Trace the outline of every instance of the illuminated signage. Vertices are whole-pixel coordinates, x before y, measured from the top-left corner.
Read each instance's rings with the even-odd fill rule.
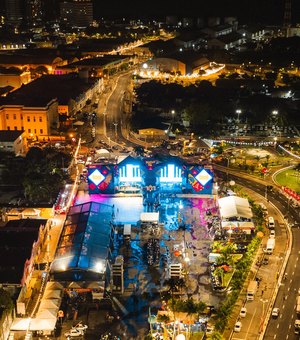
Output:
[[[142,181],[140,167],[139,165],[128,164],[124,165],[126,166],[120,167],[119,172],[119,181],[122,182],[140,182]]]
[[[163,167],[160,171],[160,176],[159,178],[160,182],[173,183],[181,183],[182,181],[182,174],[181,167],[176,166],[173,164],[168,164],[167,166]]]
[[[101,172],[97,169],[91,173],[88,177],[91,182],[92,182],[97,186],[105,179],[105,175],[104,177]]]
[[[196,180],[203,186],[205,186],[212,178],[212,177],[207,171],[203,169],[196,177],[195,175]]]

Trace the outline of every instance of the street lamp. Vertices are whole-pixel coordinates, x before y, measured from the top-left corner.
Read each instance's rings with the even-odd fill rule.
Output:
[[[171,112],[172,116],[172,120],[174,123],[175,113],[176,113],[175,110],[173,110]]]
[[[240,122],[240,114],[242,113],[241,109],[238,109],[237,108],[236,113],[238,116],[238,125]]]
[[[265,310],[264,306],[266,302],[267,304],[268,300],[269,299],[260,299],[261,303],[262,301],[263,306],[261,319],[260,332],[261,334],[263,331],[263,330],[264,324],[263,326],[264,320],[264,316]]]
[[[106,135],[106,113],[104,110],[103,115],[103,133],[105,137]]]
[[[115,122],[113,124],[115,128],[115,137],[117,140],[117,128],[118,124],[119,123]]]

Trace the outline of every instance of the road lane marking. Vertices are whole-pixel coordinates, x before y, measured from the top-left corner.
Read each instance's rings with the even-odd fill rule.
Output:
[[[288,291],[290,291],[290,287],[288,287]]]
[[[275,340],[277,336],[277,335],[275,333],[274,338]]]
[[[247,330],[246,334],[246,338],[245,339],[249,338],[248,337],[248,335],[252,322],[254,317],[256,313],[257,308],[255,308],[255,310],[250,321],[250,323]]]
[[[292,272],[292,275],[294,275],[294,272]]]
[[[289,326],[289,329],[291,329],[291,323]]]

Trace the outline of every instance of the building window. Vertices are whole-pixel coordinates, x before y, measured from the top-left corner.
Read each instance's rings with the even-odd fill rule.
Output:
[[[28,115],[27,120],[27,122],[30,122],[30,117]]]
[[[23,119],[23,115],[21,113],[20,117],[22,121]]]
[[[9,114],[6,114],[6,118],[8,121],[9,117]]]
[[[17,116],[16,118],[16,114],[13,114],[13,119],[16,120]]]
[[[40,134],[43,134],[43,129],[40,129]]]
[[[42,117],[39,117],[39,122],[42,122]]]
[[[35,123],[36,121],[36,117],[34,115],[33,120]]]
[[[17,126],[14,126],[14,130],[18,130]]]
[[[37,132],[36,131],[38,130],[34,129],[34,133],[36,134]]]
[[[28,133],[31,133],[31,129],[28,129]]]
[[[11,127],[7,126],[7,130],[10,130],[10,128]]]

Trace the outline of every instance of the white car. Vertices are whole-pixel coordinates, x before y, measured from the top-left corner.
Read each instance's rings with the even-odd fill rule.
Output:
[[[270,230],[270,238],[275,238],[275,230]]]
[[[242,307],[240,311],[240,317],[246,317],[247,310],[246,307]]]
[[[279,308],[275,307],[274,309],[273,307],[272,313],[272,317],[273,317],[277,318],[279,315]]]
[[[69,337],[80,337],[84,335],[84,331],[83,330],[79,330],[75,328],[72,328],[72,329],[68,331],[63,335],[66,335],[64,336],[68,338]]]
[[[240,332],[241,330],[242,324],[239,320],[238,323],[237,321],[234,327],[234,332]]]
[[[83,322],[79,322],[79,323],[72,327],[72,329],[76,329],[84,332],[86,331],[88,327],[87,325],[82,323]]]

